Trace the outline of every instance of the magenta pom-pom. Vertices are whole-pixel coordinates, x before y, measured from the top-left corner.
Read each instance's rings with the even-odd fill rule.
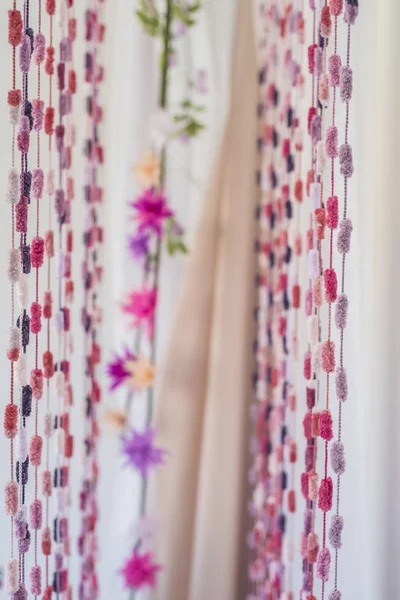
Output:
[[[336,301],[337,297],[337,276],[335,270],[332,268],[330,268],[325,270],[324,274],[325,296],[327,302],[332,303]]]
[[[16,228],[17,233],[27,233],[28,217],[28,200],[24,195],[15,206]]]
[[[332,510],[333,492],[333,483],[331,477],[326,477],[321,480],[319,489],[318,494],[318,506],[322,511],[326,512]]]
[[[338,196],[333,196],[328,198],[327,203],[327,214],[326,219],[327,225],[330,229],[334,229],[338,227],[339,217],[339,213]]]
[[[44,261],[44,240],[40,237],[34,237],[31,243],[31,263],[34,268],[38,268],[42,266]]]
[[[32,333],[37,334],[41,331],[42,325],[41,319],[42,317],[42,308],[39,302],[32,302],[30,309],[31,318],[30,323]]]
[[[333,422],[331,414],[329,410],[325,409],[321,411],[319,421],[320,437],[326,441],[330,441],[333,437]]]

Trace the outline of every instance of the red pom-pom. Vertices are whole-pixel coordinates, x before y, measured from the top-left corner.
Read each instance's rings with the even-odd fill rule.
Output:
[[[295,490],[289,490],[288,495],[288,510],[290,513],[294,513],[296,510],[296,499]]]
[[[43,355],[43,374],[46,379],[50,379],[54,374],[54,363],[53,354],[49,351],[45,351]]]
[[[21,12],[18,10],[8,10],[8,43],[15,47],[19,45],[22,40],[23,26],[23,22]]]
[[[293,286],[292,293],[292,304],[294,309],[296,309],[300,308],[300,292],[301,290],[300,285],[296,284]]]
[[[318,506],[322,511],[326,512],[332,509],[333,485],[331,477],[327,477],[321,480],[320,486],[318,494]]]
[[[21,104],[21,90],[20,90],[14,89],[16,90],[10,90],[8,93],[8,98],[7,98],[9,107],[10,106],[16,107]]]
[[[32,369],[30,377],[30,384],[32,389],[33,397],[38,400],[42,398],[43,392],[43,372],[39,369]]]
[[[295,198],[298,202],[302,202],[303,198],[303,184],[302,180],[298,179],[299,180],[296,180],[294,187],[294,196]]]
[[[50,319],[52,316],[52,296],[51,291],[45,291],[44,295],[43,308],[43,317],[46,319]]]
[[[46,0],[46,10],[47,14],[51,16],[55,15],[56,7],[56,0]]]
[[[73,436],[69,434],[65,438],[65,453],[64,451],[65,458],[71,458],[73,455]]]
[[[45,122],[44,129],[46,134],[48,135],[52,135],[54,131],[54,120],[55,112],[53,107],[47,107],[45,113]]]
[[[330,441],[333,437],[333,422],[332,417],[330,411],[325,409],[326,410],[321,411],[319,421],[320,437],[326,441]]]
[[[76,92],[77,87],[76,80],[76,74],[75,70],[70,69],[68,73],[68,88],[71,94],[75,94]]]

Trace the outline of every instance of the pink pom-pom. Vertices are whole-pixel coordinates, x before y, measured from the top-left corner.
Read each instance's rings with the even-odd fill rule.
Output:
[[[331,559],[330,552],[328,548],[323,548],[320,552],[318,557],[317,566],[317,574],[318,578],[325,582],[327,582],[329,578],[329,575]]]
[[[34,565],[36,566],[33,566],[30,572],[30,576],[31,592],[34,596],[37,596],[41,594],[41,567],[38,565]]]
[[[16,47],[21,43],[23,31],[23,24],[21,12],[15,9],[8,11],[8,42],[11,46]]]
[[[52,258],[54,255],[54,232],[52,231],[46,231],[44,235],[45,249],[46,254],[47,258]]]
[[[327,226],[331,229],[337,228],[339,220],[339,213],[338,196],[333,196],[328,198],[327,205]]]
[[[328,66],[330,85],[336,87],[340,85],[340,71],[342,64],[340,56],[336,54],[329,57]]]
[[[327,5],[322,8],[321,14],[321,18],[320,27],[321,36],[325,38],[329,38],[331,31],[332,24],[331,19],[331,15],[329,7]]]
[[[301,474],[301,488],[302,494],[305,499],[308,499],[308,473],[306,472]]]
[[[308,381],[311,377],[311,354],[312,353],[308,352],[305,354],[304,361],[304,366],[303,368],[304,376]]]
[[[30,526],[35,530],[41,529],[42,525],[42,503],[38,498],[31,503],[29,512],[30,520]]]
[[[319,542],[317,534],[311,532],[308,536],[307,541],[308,559],[309,563],[313,564],[317,562],[318,553],[319,549]]]
[[[338,156],[338,130],[336,126],[328,126],[326,134],[326,153],[329,158],[334,158]]]
[[[318,493],[318,506],[322,511],[326,512],[332,509],[333,491],[333,483],[331,477],[327,477],[322,479],[320,485]]]
[[[343,0],[331,0],[330,5],[331,14],[336,17],[340,15],[343,9]]]
[[[333,437],[333,422],[331,414],[329,410],[323,409],[320,414],[319,424],[320,434],[321,438],[326,441],[330,441]]]
[[[32,389],[33,397],[38,400],[42,398],[43,392],[43,372],[39,369],[32,369],[30,377],[30,384]]]
[[[44,173],[42,169],[38,168],[33,170],[32,175],[32,191],[33,197],[37,200],[41,199],[43,195],[44,185]]]
[[[16,436],[18,428],[17,423],[18,425],[18,406],[14,404],[8,404],[5,409],[4,418],[4,434],[8,439],[12,439]]]
[[[44,121],[44,101],[37,99],[34,99],[32,102],[33,127],[34,131],[39,132],[42,130]]]
[[[29,451],[30,461],[33,466],[36,467],[40,466],[41,462],[42,454],[43,441],[42,437],[38,435],[33,435],[30,442],[30,447]]]
[[[319,421],[320,419],[320,412],[317,410],[313,410],[311,417],[311,434],[314,439],[320,435]]]
[[[53,16],[55,15],[56,7],[56,0],[46,0],[46,11],[49,16]]]
[[[27,233],[28,211],[28,200],[26,197],[22,197],[15,207],[16,217],[16,231],[19,233]]]
[[[309,412],[307,412],[304,417],[303,422],[303,426],[304,436],[307,440],[308,439],[311,437],[311,417]]]
[[[313,279],[312,286],[312,290],[313,302],[316,307],[318,307],[322,306],[323,301],[322,284],[322,279],[319,275],[317,277]]]
[[[34,47],[33,58],[35,65],[40,65],[44,61],[45,57],[46,43],[44,35],[38,31],[34,38]]]
[[[317,472],[313,471],[309,473],[308,488],[308,498],[313,501],[317,500],[318,490],[318,477]]]
[[[34,268],[39,268],[43,265],[44,259],[44,240],[40,237],[36,237],[32,239],[31,246],[31,263]]]
[[[46,379],[50,379],[54,374],[54,363],[53,354],[49,351],[45,351],[43,355],[43,374]]]
[[[19,565],[17,559],[11,559],[6,562],[5,585],[5,590],[7,594],[12,594],[17,592],[19,588]]]
[[[30,127],[29,120],[27,116],[23,115],[20,119],[19,131],[17,137],[17,144],[18,150],[22,153],[26,153],[29,151],[30,141],[30,137],[29,133],[30,131]]]
[[[311,290],[307,289],[305,299],[305,312],[306,316],[310,316],[312,313],[312,305],[313,301],[312,294]]]
[[[42,310],[41,305],[37,302],[33,302],[30,309],[31,317],[30,324],[32,333],[37,334],[41,331],[42,325],[41,320],[42,314]]]
[[[42,474],[42,494],[46,497],[50,497],[52,493],[52,484],[51,473],[49,470],[45,470]]]
[[[325,296],[327,303],[332,303],[336,301],[337,295],[337,278],[336,273],[334,269],[326,269],[324,273]]]
[[[45,291],[44,295],[43,308],[43,317],[46,319],[50,319],[52,316],[52,295],[51,291]]]
[[[309,73],[313,75],[315,68],[315,52],[316,48],[318,48],[317,44],[313,44],[308,47],[308,65]]]
[[[335,345],[333,341],[327,341],[322,344],[321,356],[322,362],[322,367],[325,372],[330,373],[334,372],[335,368]]]
[[[7,515],[16,517],[18,510],[18,484],[14,481],[10,481],[5,487],[5,511]]]
[[[42,545],[42,551],[43,555],[48,556],[52,555],[51,554],[51,531],[49,527],[45,527],[42,531],[42,539],[41,537]],[[50,599],[51,597],[51,593],[49,597]]]

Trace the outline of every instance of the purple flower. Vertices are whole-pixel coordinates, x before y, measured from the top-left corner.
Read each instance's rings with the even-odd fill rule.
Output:
[[[126,349],[123,355],[114,354],[114,360],[107,365],[107,376],[111,379],[110,386],[110,392],[116,389],[123,384],[126,380],[132,376],[132,370],[130,366],[136,359],[135,355],[131,353],[128,349]]]
[[[152,230],[160,239],[162,235],[162,226],[164,221],[170,217],[174,216],[174,212],[168,206],[167,201],[162,191],[156,192],[152,189],[148,189],[138,199],[137,201],[131,203],[131,207],[135,210],[134,220],[138,221],[138,232],[141,233],[145,232],[150,233]]]
[[[129,236],[128,241],[128,248],[134,259],[139,259],[146,258],[149,252],[149,242],[150,242],[148,233],[142,231],[138,231],[135,235]]]
[[[122,452],[127,460],[127,464],[138,470],[142,477],[146,477],[150,469],[164,463],[166,452],[165,450],[155,447],[154,443],[155,433],[155,429],[149,428],[142,433],[132,430],[125,436],[121,438],[123,443]]]

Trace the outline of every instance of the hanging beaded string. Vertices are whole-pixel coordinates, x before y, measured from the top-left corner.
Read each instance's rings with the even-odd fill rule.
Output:
[[[66,572],[69,573],[69,559],[71,552],[71,547],[69,529],[69,515],[71,503],[70,481],[71,461],[73,455],[74,439],[70,429],[70,412],[73,401],[73,391],[70,370],[70,358],[73,348],[71,328],[71,310],[74,293],[74,285],[72,277],[73,229],[71,225],[72,203],[74,196],[74,181],[72,171],[72,152],[75,145],[76,134],[73,115],[73,96],[76,92],[76,75],[73,63],[73,44],[76,39],[76,20],[74,16],[73,0],[65,0],[67,13],[68,33],[63,42],[65,49],[65,61],[68,68],[66,97],[68,106],[66,115],[65,154],[66,184],[65,209],[65,222],[68,226],[66,233],[64,261],[63,267],[64,289],[64,298],[65,304],[63,311],[65,332],[64,337],[63,358],[64,392],[62,423],[62,428],[64,432],[64,467],[68,475],[65,487],[65,512],[60,526],[62,533],[62,547]],[[72,587],[69,582],[66,586],[67,598],[72,597]]]
[[[82,322],[85,332],[85,395],[86,407],[85,414],[84,469],[80,499],[80,508],[82,512],[82,522],[78,545],[81,562],[81,574],[79,588],[79,597],[96,600],[98,596],[97,561],[97,538],[96,534],[97,516],[97,485],[98,475],[97,452],[98,425],[97,420],[97,405],[100,401],[101,392],[97,377],[100,360],[99,331],[101,320],[101,309],[98,302],[102,273],[100,261],[100,250],[103,238],[100,210],[103,192],[101,185],[101,166],[103,162],[103,150],[100,140],[100,125],[102,118],[102,109],[99,102],[99,89],[104,75],[100,60],[100,45],[104,39],[105,27],[102,20],[102,0],[88,0],[85,21],[86,52],[85,57],[85,81],[88,85],[89,91],[86,101],[87,123],[87,138],[85,148],[86,163],[84,192],[86,204],[85,229],[84,234],[85,256],[82,272],[85,292],[85,302],[82,314]]]
[[[30,548],[31,536],[27,522],[26,503],[26,487],[28,480],[29,457],[27,438],[26,419],[31,415],[33,386],[36,382],[36,370],[32,369],[30,375],[30,386],[27,381],[26,358],[27,349],[30,339],[30,331],[34,332],[38,311],[37,305],[33,302],[30,307],[30,318],[28,314],[28,275],[31,270],[31,262],[30,247],[27,243],[28,221],[28,206],[31,200],[31,191],[32,175],[28,168],[28,155],[31,140],[30,135],[33,125],[32,105],[28,98],[29,73],[34,45],[34,38],[33,31],[30,27],[30,7],[29,0],[25,0],[23,13],[24,29],[19,55],[19,64],[22,75],[22,98],[17,145],[21,155],[20,190],[20,199],[15,208],[16,224],[16,230],[20,235],[20,255],[23,273],[20,277],[17,286],[17,294],[19,306],[19,315],[17,319],[17,324],[21,333],[21,342],[24,356],[21,356],[17,364],[17,375],[20,391],[19,426],[16,447],[16,477],[19,484],[20,508],[15,520],[15,533],[18,540],[19,564],[19,578],[18,595],[24,597],[26,593],[25,572],[25,555]],[[29,524],[32,529],[35,522],[30,513]],[[40,389],[40,381],[34,391],[39,395]]]
[[[39,404],[43,391],[43,373],[39,366],[39,336],[42,326],[42,307],[39,302],[39,270],[44,261],[44,240],[40,235],[40,202],[42,198],[44,189],[44,174],[41,168],[40,133],[43,127],[44,115],[44,103],[41,99],[41,65],[45,58],[45,39],[42,33],[42,1],[38,0],[38,30],[34,38],[33,62],[37,67],[37,98],[32,101],[33,129],[37,134],[37,164],[32,173],[32,195],[36,202],[36,234],[31,243],[31,264],[35,271],[35,300],[31,307],[31,331],[36,336],[35,343],[35,368],[31,375],[32,389],[35,400],[34,429],[34,434],[30,440],[29,455],[30,462],[34,468],[34,499],[30,506],[30,525],[34,532],[34,565],[31,569],[30,576],[30,589],[35,598],[41,594],[41,568],[38,563],[38,531],[42,526],[42,502],[38,497],[38,468],[41,464],[43,440],[38,431],[39,427]]]
[[[48,168],[46,180],[46,194],[48,199],[47,214],[47,230],[44,235],[45,251],[47,262],[47,288],[44,293],[43,306],[43,316],[47,323],[47,337],[46,350],[43,356],[43,372],[46,383],[46,412],[44,416],[43,428],[45,439],[45,468],[42,473],[42,493],[45,499],[45,514],[41,540],[42,552],[45,557],[44,591],[42,600],[51,600],[53,588],[49,581],[49,563],[52,546],[52,537],[49,518],[49,512],[50,498],[52,494],[52,479],[50,467],[50,438],[52,434],[52,415],[50,409],[51,380],[54,374],[54,360],[51,348],[51,325],[53,313],[52,281],[51,274],[52,262],[51,260],[54,256],[54,233],[52,229],[52,205],[55,183],[54,178],[52,138],[54,130],[53,83],[54,67],[53,24],[56,7],[55,0],[46,0],[46,12],[48,16],[49,44],[46,50],[45,70],[49,80],[49,102],[45,112],[44,129],[48,139]]]
[[[309,267],[309,288],[306,293],[305,304],[305,315],[314,325],[309,328],[308,348],[304,360],[304,374],[306,381],[306,413],[303,421],[304,435],[306,439],[305,468],[301,478],[302,494],[306,501],[306,510],[304,520],[304,531],[302,537],[303,575],[303,590],[310,594],[310,599],[314,600],[313,592],[314,580],[314,565],[317,559],[319,544],[318,536],[315,532],[315,504],[318,481],[316,472],[317,452],[317,439],[319,431],[318,411],[314,409],[317,402],[318,393],[319,357],[319,339],[318,334],[320,327],[319,311],[320,301],[318,294],[320,280],[318,273],[318,254],[319,242],[315,243],[314,227],[315,223],[314,210],[319,207],[320,199],[318,183],[314,183],[316,178],[315,167],[316,147],[321,138],[321,117],[317,111],[317,92],[322,66],[321,48],[316,42],[318,36],[319,41],[319,20],[317,16],[315,3],[310,0],[310,7],[313,12],[313,40],[308,49],[308,70],[312,77],[312,101],[308,116],[308,130],[311,140],[311,164],[307,176],[306,194],[311,200],[310,225],[306,235]],[[315,330],[315,320],[317,324],[317,333]]]
[[[348,180],[353,174],[353,164],[352,149],[348,141],[349,117],[349,105],[353,91],[353,74],[350,65],[351,35],[351,28],[354,24],[358,15],[358,0],[345,0],[344,20],[347,25],[347,35],[346,64],[340,68],[340,97],[345,106],[345,125],[344,142],[339,149],[339,156],[340,172],[344,179],[343,215],[339,225],[337,240],[337,250],[342,256],[340,294],[337,299],[335,315],[335,323],[340,332],[339,365],[336,370],[336,392],[338,400],[338,430],[337,439],[331,446],[331,466],[337,477],[336,486],[336,509],[331,521],[329,532],[329,538],[334,551],[334,587],[328,600],[341,600],[342,595],[338,588],[338,552],[342,543],[341,537],[344,523],[340,513],[340,488],[341,476],[345,470],[345,454],[342,439],[342,402],[346,401],[348,392],[347,376],[344,364],[344,331],[347,324],[348,298],[345,292],[345,278],[346,256],[350,249],[350,242],[352,230],[352,223],[348,216]],[[344,2],[331,2],[331,8],[336,8],[336,16],[340,15]]]
[[[21,271],[20,252],[15,246],[15,217],[14,208],[20,199],[20,179],[15,164],[15,129],[20,117],[22,93],[16,86],[16,49],[21,43],[23,35],[23,21],[21,13],[17,8],[16,0],[12,0],[12,7],[8,12],[8,41],[12,49],[12,87],[8,94],[8,111],[9,121],[12,126],[11,165],[7,175],[6,201],[11,205],[11,249],[9,253],[8,278],[11,285],[11,323],[7,348],[7,357],[10,362],[10,391],[9,402],[6,406],[4,416],[4,434],[10,441],[10,480],[5,487],[5,510],[10,519],[10,557],[6,564],[5,589],[6,593],[11,596],[19,590],[19,561],[14,556],[14,520],[18,512],[18,486],[14,478],[14,441],[18,428],[18,406],[14,402],[14,387],[15,363],[21,358],[21,338],[19,329],[15,325],[15,286],[21,278]]]
[[[67,207],[65,191],[65,174],[68,158],[68,153],[66,148],[65,119],[71,108],[70,99],[66,90],[66,65],[69,55],[69,44],[66,32],[67,11],[65,0],[59,3],[59,31],[60,35],[59,50],[59,61],[57,65],[57,82],[59,93],[59,114],[58,123],[55,128],[55,135],[56,149],[58,153],[58,179],[54,197],[54,203],[58,226],[58,248],[56,256],[57,300],[56,328],[58,335],[56,372],[55,373],[55,384],[57,400],[57,411],[54,420],[54,426],[56,461],[54,473],[53,484],[56,489],[56,508],[53,527],[53,540],[56,546],[54,556],[53,589],[57,596],[67,591],[68,585],[68,574],[64,561],[64,541],[68,534],[68,527],[65,514],[66,508],[66,488],[68,484],[69,473],[68,468],[64,463],[65,441],[65,431],[63,425],[63,415],[64,397],[68,373],[64,358],[65,340],[69,326],[68,317],[64,305],[63,281],[65,260],[64,243],[64,225],[67,219]]]
[[[286,393],[286,404],[288,408],[287,435],[286,452],[289,464],[287,502],[287,509],[289,516],[296,513],[296,470],[297,454],[296,431],[296,368],[298,356],[298,328],[299,312],[301,301],[301,290],[299,280],[300,259],[302,251],[302,243],[300,229],[303,194],[303,185],[301,177],[301,161],[303,147],[301,121],[299,117],[302,112],[302,100],[304,92],[304,78],[301,71],[304,41],[304,31],[303,0],[298,0],[289,22],[292,41],[291,46],[291,60],[288,65],[288,85],[292,101],[287,110],[286,118],[290,143],[294,154],[294,164],[289,176],[289,188],[291,196],[294,200],[294,216],[292,230],[292,238],[293,256],[292,267],[293,281],[292,285],[291,338],[291,346],[288,369],[288,383]],[[294,517],[288,520],[288,526],[286,558],[286,585],[288,598],[293,598],[293,570],[294,544]],[[287,158],[289,167],[291,161]]]

